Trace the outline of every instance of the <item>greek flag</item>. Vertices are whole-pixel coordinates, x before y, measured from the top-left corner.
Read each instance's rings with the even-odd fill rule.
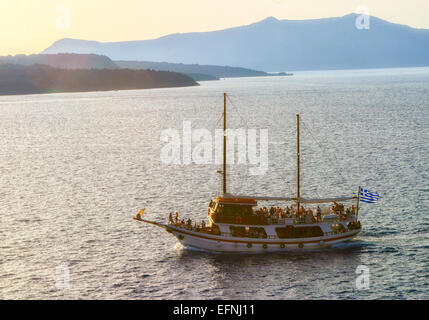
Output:
[[[368,203],[374,203],[378,200],[379,196],[379,194],[378,193],[374,193],[362,188],[360,190],[360,201]]]

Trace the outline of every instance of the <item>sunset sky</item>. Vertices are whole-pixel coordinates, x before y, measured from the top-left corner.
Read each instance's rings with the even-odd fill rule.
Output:
[[[252,23],[271,16],[281,19],[307,19],[340,16],[353,12],[360,6],[368,6],[370,14],[392,22],[429,29],[429,0],[368,0],[364,1],[346,0],[177,0],[124,0],[120,1],[108,0],[0,0],[0,55],[26,53],[24,54],[38,53],[57,40],[64,37],[103,41],[141,40],[155,38],[172,33],[177,33],[215,30]]]

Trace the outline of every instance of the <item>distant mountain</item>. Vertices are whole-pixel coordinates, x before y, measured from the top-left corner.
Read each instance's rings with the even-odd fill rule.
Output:
[[[265,72],[238,67],[222,66],[208,65],[190,64],[174,63],[160,62],[138,61],[126,61],[123,60],[119,61],[114,61],[116,65],[123,68],[140,69],[150,69],[164,71],[172,71],[187,74],[191,76],[193,75],[197,78],[201,78],[205,76],[211,76],[213,80],[219,78],[244,77],[265,76],[269,76],[273,75]]]
[[[26,55],[4,56],[0,56],[0,64],[16,64],[23,65],[42,64],[64,69],[113,69],[117,67],[113,61],[106,56],[91,54],[67,54],[62,53],[58,54],[40,54]]]
[[[271,17],[259,22],[244,26],[209,32],[174,34],[151,40],[100,43],[102,42],[71,39],[63,39],[56,42],[42,53],[94,53],[108,56],[113,60],[164,61],[175,63],[219,65],[228,65],[267,71],[277,71],[325,69],[425,66],[429,65],[429,30],[411,28],[407,26],[390,23],[375,17],[370,18],[370,29],[356,29],[355,22],[358,15],[350,14],[342,17],[308,20],[278,20]]]
[[[159,71],[147,70],[113,69],[61,69],[37,64],[29,66],[6,64],[0,64],[0,95],[66,92],[93,91],[124,90],[171,87],[194,86],[199,85],[188,76],[179,73]]]

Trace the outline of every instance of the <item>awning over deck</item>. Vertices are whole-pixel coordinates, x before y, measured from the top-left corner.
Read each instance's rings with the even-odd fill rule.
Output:
[[[345,197],[326,198],[314,199],[304,198],[300,198],[299,202],[302,203],[312,204],[321,203],[325,203],[338,202],[352,200],[356,199],[358,198],[355,196],[350,197],[349,195],[348,197],[344,196]]]
[[[257,201],[297,201],[297,197],[288,197],[266,196],[250,196],[236,195],[226,194],[222,197],[215,198],[217,201],[225,203],[225,202],[232,203],[254,204]],[[355,196],[345,196],[341,197],[321,198],[300,198],[299,202],[303,204],[309,204],[326,203],[339,202],[343,201],[354,200],[358,198]]]

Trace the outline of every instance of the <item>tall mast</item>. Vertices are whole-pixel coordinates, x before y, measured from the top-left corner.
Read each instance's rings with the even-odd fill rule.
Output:
[[[296,115],[297,119],[297,212],[299,212],[300,206],[300,138],[299,119],[299,114]]]
[[[223,193],[225,196],[226,192],[226,93],[224,93],[224,101],[223,124]]]

